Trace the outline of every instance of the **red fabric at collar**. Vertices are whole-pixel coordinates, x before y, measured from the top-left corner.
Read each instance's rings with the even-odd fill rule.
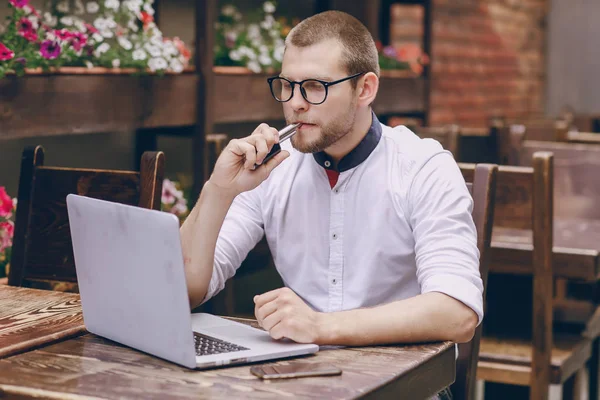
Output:
[[[335,171],[336,170],[325,169],[331,188],[333,188],[336,184],[338,180],[339,176],[339,172]]]

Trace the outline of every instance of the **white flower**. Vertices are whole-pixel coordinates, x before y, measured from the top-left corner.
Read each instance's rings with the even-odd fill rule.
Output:
[[[87,12],[90,14],[94,14],[98,12],[100,8],[98,3],[94,1],[87,3],[86,6]]]
[[[178,49],[175,46],[172,42],[168,42],[164,44],[163,51],[163,55],[167,57],[174,56],[178,55],[179,53]]]
[[[240,61],[242,57],[242,56],[239,51],[235,50],[231,50],[229,53],[229,57],[234,61]]]
[[[69,3],[67,0],[63,0],[56,5],[56,10],[62,13],[68,13],[69,11]]]
[[[268,30],[272,28],[275,21],[272,15],[267,15],[264,20],[260,24],[263,29]]]
[[[111,9],[115,11],[118,11],[120,4],[119,0],[106,0],[104,4],[107,9]]]
[[[144,11],[150,15],[153,16],[155,13],[155,11],[151,4],[146,3],[143,7]]]
[[[93,23],[94,27],[100,31],[110,29],[112,24],[111,25],[111,20],[104,18],[100,17],[96,19],[95,19]],[[112,22],[114,23],[114,19]],[[116,27],[116,22],[115,25]]]
[[[135,21],[134,20],[130,20],[127,25],[129,29],[130,29],[134,32],[138,32],[139,29]]]
[[[26,17],[31,21],[33,29],[36,29],[36,31],[39,27],[39,19],[38,17],[34,15],[30,15],[30,16]]]
[[[114,59],[113,61],[112,59],[112,64],[113,68],[118,68],[120,67],[120,63],[121,63],[119,59]]]
[[[148,44],[147,45],[146,43],[145,48],[152,57],[160,57],[162,54],[160,47],[154,45]]]
[[[81,20],[77,20],[74,25],[78,31],[83,32],[87,31],[86,30],[85,24]]]
[[[261,54],[262,55],[267,54],[269,51],[268,47],[265,45],[263,44],[259,46],[259,51]]]
[[[269,36],[274,39],[275,39],[279,38],[281,34],[280,33],[277,29],[273,29],[269,31]]]
[[[233,16],[233,19],[236,21],[240,21],[242,18],[242,14],[239,12],[237,10]]]
[[[82,1],[83,0],[75,0],[74,7],[75,5],[75,9],[74,13],[77,15],[80,15],[85,14],[85,7]]]
[[[285,48],[284,46],[276,46],[274,50],[273,57],[273,58],[279,62],[282,62],[283,57]]]
[[[118,40],[119,43],[122,48],[126,50],[131,50],[133,47],[132,42],[127,39],[124,37],[119,37]]]
[[[104,37],[98,33],[94,33],[92,36],[92,39],[97,43],[102,42],[104,41]]]
[[[177,59],[172,59],[170,63],[170,69],[176,73],[181,73],[184,69],[184,65]]]
[[[31,14],[32,12],[32,8],[28,5],[26,5],[22,8],[23,10],[26,14]]]
[[[45,24],[51,27],[55,27],[56,26],[58,21],[56,16],[51,15],[49,12],[45,12],[44,15],[44,20]]]
[[[236,9],[233,5],[227,5],[222,8],[222,14],[226,16],[234,16],[237,10]]]
[[[47,32],[45,38],[46,40],[55,41],[57,40],[56,35],[52,32]]]
[[[270,57],[269,56],[265,54],[261,54],[258,59],[259,63],[266,66],[271,65],[272,62]]]
[[[138,61],[144,60],[148,57],[147,56],[146,52],[142,49],[137,49],[139,50],[135,50],[132,55],[133,60]]]
[[[150,44],[151,44],[157,47],[162,47],[164,42],[163,39],[163,38],[160,34],[156,34],[150,38]]]
[[[85,61],[85,63],[88,69],[91,69],[95,66],[89,61]]]
[[[112,38],[114,35],[113,31],[109,29],[105,29],[107,30],[101,30],[100,33],[104,38]]]
[[[253,72],[257,73],[261,72],[261,68],[259,63],[255,61],[251,61],[247,63],[247,68],[248,68]]]
[[[124,2],[124,4],[128,10],[137,15],[138,14],[140,13],[142,5],[142,1],[130,0],[129,0]]]
[[[72,17],[70,17],[64,16],[66,17],[62,17],[60,20],[61,23],[66,26],[72,26],[74,23],[74,21]]]
[[[107,43],[102,43],[96,50],[94,53],[95,56],[98,57],[110,50],[110,45]]]
[[[272,13],[275,12],[275,7],[273,3],[269,1],[267,1],[263,4],[263,8],[264,12],[268,13]]]
[[[254,24],[250,24],[248,27],[248,37],[252,40],[254,40],[260,38],[260,29],[258,25]]]
[[[167,61],[163,58],[158,57],[156,58],[151,58],[148,63],[148,65],[149,69],[153,72],[159,70],[163,70],[167,68],[168,66]]]

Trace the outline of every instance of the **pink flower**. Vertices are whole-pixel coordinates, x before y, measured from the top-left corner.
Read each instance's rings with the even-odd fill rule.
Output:
[[[183,197],[183,193],[177,189],[174,182],[168,179],[164,179],[163,184],[162,196],[161,199],[162,203],[169,205],[176,203],[177,200],[181,200]]]
[[[18,8],[22,8],[29,4],[29,0],[9,0],[10,4],[15,7]]]
[[[0,187],[0,217],[4,217],[6,218],[10,217],[11,213],[13,209],[13,202],[12,198],[8,195],[4,187]]]
[[[74,34],[73,32],[71,39],[71,43],[73,47],[76,51],[81,51],[83,47],[87,44],[87,36],[83,33],[79,32],[75,32]]]
[[[17,24],[18,30],[18,34],[26,39],[31,42],[37,41],[38,37],[37,33],[34,28],[31,20],[25,17],[22,17]]]
[[[11,59],[14,58],[15,53],[8,48],[2,43],[0,41],[0,61],[6,61]],[[0,188],[1,191],[4,188]]]
[[[12,244],[14,233],[14,225],[12,221],[0,222],[0,254],[8,247],[12,246]]]
[[[87,31],[92,34],[100,32],[92,25],[87,23],[85,23],[84,26],[85,26]]]
[[[74,36],[73,33],[72,33],[66,29],[63,29],[59,30],[54,30],[54,35],[55,33],[56,37],[63,41],[66,41],[70,39]]]
[[[40,51],[41,55],[45,58],[51,60],[58,58],[61,53],[61,48],[58,42],[50,40],[46,40],[41,44]]]

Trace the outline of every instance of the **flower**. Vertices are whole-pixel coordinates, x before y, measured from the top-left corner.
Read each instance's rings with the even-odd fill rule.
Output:
[[[156,58],[151,58],[148,63],[148,66],[151,71],[154,72],[158,70],[163,70],[167,68],[168,66],[167,62],[164,58],[160,57],[154,57]]]
[[[57,58],[61,53],[61,49],[60,45],[57,41],[47,40],[41,43],[40,51],[41,55],[46,59],[52,60]]]
[[[69,2],[66,0],[64,0],[62,1],[56,5],[57,12],[58,11],[62,13],[68,13],[69,11]]]
[[[115,11],[119,10],[120,4],[119,0],[106,0],[104,4],[107,9],[111,9]]]
[[[163,179],[163,186],[161,198],[162,207],[163,211],[169,212],[176,215],[181,219],[183,219],[189,211],[187,205],[187,200],[184,195],[182,190],[179,189],[180,183],[167,179]]]
[[[61,29],[63,30],[55,30],[54,32],[57,38],[63,41],[66,41],[70,39],[75,35],[66,29]]]
[[[100,9],[100,7],[98,3],[94,1],[93,1],[86,4],[86,9],[89,14],[93,14],[97,13]]]
[[[2,37],[2,46],[0,50],[0,78],[11,72],[19,76],[24,72],[25,66],[32,69],[39,68],[45,71],[64,66],[81,66],[90,65],[109,68],[134,68],[144,72],[169,70],[179,72],[183,71],[190,61],[191,53],[180,39],[172,40],[164,37],[154,20],[154,0],[52,0],[48,12],[40,13],[25,0],[9,0],[12,8],[12,16],[8,16],[9,24]]]
[[[275,7],[273,3],[269,1],[267,1],[263,4],[263,8],[264,12],[271,14],[275,12]]]
[[[23,8],[28,5],[29,1],[30,0],[10,0],[9,3],[16,8]]]
[[[8,195],[4,187],[0,187],[0,217],[9,218],[11,215],[14,206],[12,198]]]
[[[87,36],[83,33],[81,32],[77,32],[72,34],[71,38],[71,42],[73,49],[80,52],[87,43]]]
[[[5,61],[10,60],[15,57],[15,53],[8,48],[2,43],[0,41],[0,61]]]

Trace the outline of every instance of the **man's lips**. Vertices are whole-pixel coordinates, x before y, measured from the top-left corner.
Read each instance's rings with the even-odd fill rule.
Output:
[[[316,125],[317,124],[312,124],[300,122],[300,124],[298,128],[296,129],[301,129],[305,128],[304,129],[312,127],[315,127]]]

